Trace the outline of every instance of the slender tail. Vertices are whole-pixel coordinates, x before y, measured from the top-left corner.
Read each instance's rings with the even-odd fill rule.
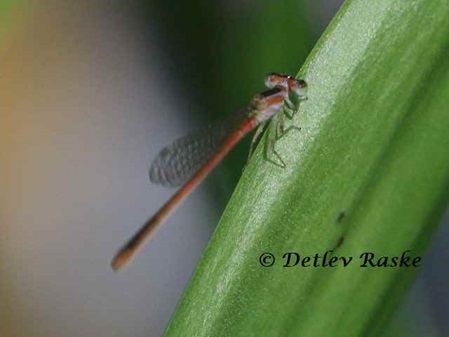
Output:
[[[112,269],[115,271],[119,270],[120,268],[130,261],[137,251],[139,247],[141,247],[145,241],[149,239],[154,231],[161,222],[162,219],[158,216],[159,212],[148,220],[142,228],[122,247],[112,260],[111,265]]]
[[[181,202],[199,183],[204,177],[195,176],[187,183],[160,208],[139,230],[119,251],[112,260],[111,265],[112,269],[116,271],[129,262],[139,249],[152,235],[156,229]]]
[[[112,260],[111,266],[114,271],[118,270],[131,260],[138,250],[151,236],[155,230],[180,203],[189,193],[193,191],[206,176],[220,163],[223,158],[242,137],[257,125],[257,120],[253,118],[244,121],[239,128],[230,135],[216,154],[212,156],[194,176],[173,195],[173,197],[166,202],[153,217],[148,220],[145,224],[120,250]]]

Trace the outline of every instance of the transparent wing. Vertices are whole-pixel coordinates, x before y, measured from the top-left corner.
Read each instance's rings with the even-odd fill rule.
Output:
[[[167,187],[174,187],[182,184],[192,177],[220,147],[226,134],[227,127],[213,128],[207,128],[195,133],[189,134],[179,139],[162,149],[151,165],[149,174],[151,182],[157,184]]]

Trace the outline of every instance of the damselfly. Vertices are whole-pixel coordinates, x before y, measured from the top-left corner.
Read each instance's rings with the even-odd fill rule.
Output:
[[[285,168],[285,163],[274,148],[275,141],[282,137],[290,131],[299,128],[294,126],[285,127],[285,118],[291,119],[298,109],[300,101],[306,99],[307,83],[303,80],[294,78],[290,76],[275,73],[271,73],[265,79],[265,84],[269,89],[256,95],[246,109],[243,117],[237,126],[225,133],[221,132],[214,133],[206,132],[188,136],[180,139],[163,149],[155,159],[150,169],[150,181],[166,186],[176,186],[184,184],[145,224],[123,247],[114,258],[111,265],[114,270],[118,270],[129,261],[155,230],[193,189],[199,185],[205,178],[222,160],[235,145],[248,133],[258,127],[251,142],[250,155],[267,122],[273,120],[269,127],[268,143],[266,158],[275,165]],[[275,155],[275,160],[268,155],[268,151]]]

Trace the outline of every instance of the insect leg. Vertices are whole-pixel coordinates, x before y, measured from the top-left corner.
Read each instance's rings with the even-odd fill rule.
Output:
[[[299,107],[300,106],[295,106],[295,105],[290,99],[287,94],[284,99],[284,105],[283,110],[286,117],[290,120],[292,119],[297,112]]]
[[[248,156],[248,162],[251,157],[253,153],[254,148],[266,124],[266,122],[262,122],[257,128],[252,139]]]
[[[268,131],[267,143],[265,147],[265,159],[271,163],[281,168],[285,168],[287,166],[286,165],[279,154],[278,153],[275,148],[276,136],[278,125],[277,115],[275,115],[272,119],[272,123],[269,124]],[[280,163],[277,162],[271,158],[271,153],[275,155]]]
[[[300,132],[301,128],[293,125],[286,128],[285,127],[285,117],[291,120],[293,116],[289,116],[285,111],[285,106],[284,108],[284,112],[283,114],[279,114],[279,121],[278,125],[276,129],[276,134],[275,139],[278,140],[285,136],[289,131],[296,130]]]

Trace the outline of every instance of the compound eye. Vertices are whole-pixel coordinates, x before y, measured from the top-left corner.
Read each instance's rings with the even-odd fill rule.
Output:
[[[275,87],[276,86],[281,85],[285,85],[285,79],[286,77],[277,73],[269,73],[265,79],[265,85],[270,89]]]
[[[301,79],[298,79],[296,80],[297,84],[298,87],[303,89],[307,88],[307,84],[306,81],[305,81]]]
[[[300,98],[305,98],[307,93],[307,84],[304,80],[300,79],[295,79],[294,85],[291,86],[291,90]]]
[[[276,74],[272,73],[269,73],[265,78],[264,82],[266,87],[270,89],[274,88],[277,85],[276,80]]]

